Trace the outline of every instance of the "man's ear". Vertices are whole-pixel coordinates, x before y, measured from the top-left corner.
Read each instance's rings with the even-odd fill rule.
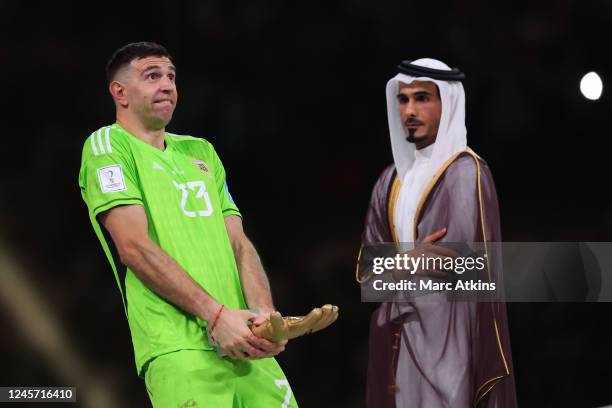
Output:
[[[112,96],[116,103],[125,108],[126,108],[128,104],[125,86],[118,81],[114,80],[109,84],[109,90]]]

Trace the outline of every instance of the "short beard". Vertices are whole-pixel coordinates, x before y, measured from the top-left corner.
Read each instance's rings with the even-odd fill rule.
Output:
[[[406,139],[409,143],[416,143],[417,141],[415,134],[417,129],[413,129],[415,128],[411,129],[408,129]]]

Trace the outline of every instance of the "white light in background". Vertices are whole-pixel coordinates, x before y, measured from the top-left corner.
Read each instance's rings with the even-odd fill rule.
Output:
[[[588,73],[583,76],[580,82],[580,90],[584,97],[591,100],[598,100],[602,94],[603,86],[602,81],[600,77],[597,73],[592,71]]]

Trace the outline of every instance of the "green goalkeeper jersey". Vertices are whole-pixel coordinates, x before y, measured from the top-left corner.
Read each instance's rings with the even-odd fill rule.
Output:
[[[84,144],[79,179],[82,196],[87,205],[91,222],[114,272],[123,300],[131,332],[138,372],[141,377],[148,361],[159,355],[181,349],[213,349],[208,345],[204,327],[207,323],[170,303],[152,291],[139,280],[132,270],[121,263],[109,234],[99,222],[96,216],[118,205],[142,205],[147,217],[149,238],[157,244],[171,257],[201,286],[214,298],[228,307],[246,309],[236,263],[224,222],[225,217],[240,214],[228,190],[224,168],[212,145],[203,139],[165,133],[165,151],[160,150],[131,135],[117,123],[92,133]]]

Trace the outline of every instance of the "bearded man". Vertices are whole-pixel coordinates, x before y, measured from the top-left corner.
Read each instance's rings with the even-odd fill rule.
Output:
[[[373,190],[362,237],[363,248],[378,243],[394,242],[400,247],[412,245],[411,253],[415,255],[449,256],[449,250],[433,243],[501,242],[498,203],[493,179],[487,163],[467,147],[465,120],[465,94],[461,81],[466,77],[459,69],[450,67],[438,60],[425,58],[414,61],[403,61],[398,67],[400,72],[388,82],[386,89],[389,126],[394,163],[383,171]],[[367,407],[453,407],[517,407],[505,304],[498,302],[482,302],[449,300],[433,302],[421,298],[403,302],[383,301],[372,317],[370,326]],[[421,271],[422,275],[438,276],[438,271]],[[497,270],[491,279],[500,283],[501,276]],[[358,270],[358,281],[363,282],[367,280]]]

